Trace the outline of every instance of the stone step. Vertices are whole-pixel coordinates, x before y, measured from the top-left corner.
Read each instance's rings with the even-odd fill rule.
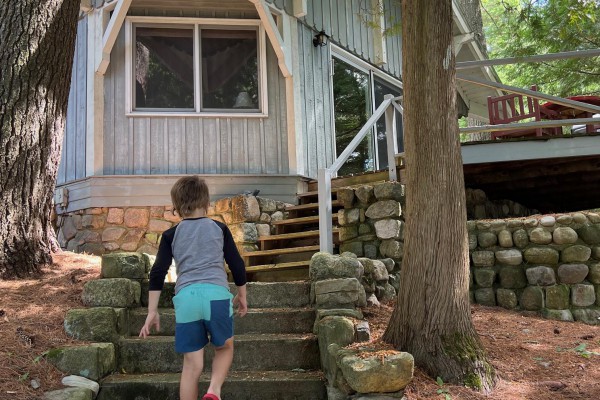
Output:
[[[312,371],[231,371],[223,387],[222,398],[229,400],[322,400],[327,399],[325,384],[321,373]],[[179,384],[180,374],[170,373],[166,374],[128,375],[111,375],[103,381],[97,400],[179,400]],[[204,394],[208,387],[210,378],[209,374],[203,374],[199,382],[200,393]]]
[[[310,283],[301,281],[294,282],[249,282],[247,285],[247,298],[249,308],[274,308],[297,307],[307,307],[310,302]],[[174,294],[175,283],[165,283],[159,302],[159,307],[164,308],[173,308],[172,298]],[[148,298],[148,281],[142,282],[142,305],[147,308]],[[233,294],[237,292],[236,286],[230,283],[230,289]]]
[[[273,370],[290,371],[296,369],[315,370],[320,368],[319,352],[316,337],[311,334],[249,334],[236,336],[234,356],[232,370],[241,371],[258,370],[266,371]],[[140,338],[124,338],[119,341],[119,371],[127,373],[155,373],[178,372],[182,369],[182,355],[175,352],[173,336],[157,336],[144,339]],[[205,355],[205,368],[209,371],[214,351],[212,345],[207,345]]]
[[[311,332],[316,315],[315,310],[309,308],[287,309],[279,308],[277,309],[251,309],[245,317],[241,318],[236,315],[234,321],[234,331],[236,335],[254,333],[277,334],[281,333],[298,334]],[[175,334],[175,318],[174,309],[162,309],[158,311],[160,315],[161,331],[155,335],[167,336],[171,336]],[[132,309],[129,315],[129,334],[132,336],[138,336],[139,332],[145,321],[147,314],[147,309]]]

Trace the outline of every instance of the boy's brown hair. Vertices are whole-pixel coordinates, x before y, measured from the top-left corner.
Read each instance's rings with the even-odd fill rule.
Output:
[[[171,190],[171,197],[174,208],[181,217],[184,218],[192,214],[195,209],[199,208],[207,210],[209,206],[209,191],[205,180],[195,175],[180,178],[173,186]]]

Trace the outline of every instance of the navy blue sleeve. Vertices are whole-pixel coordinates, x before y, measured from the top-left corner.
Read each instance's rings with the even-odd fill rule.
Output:
[[[244,261],[240,255],[229,229],[225,224],[215,221],[222,229],[224,237],[224,242],[223,251],[225,260],[230,270],[236,286],[241,286],[245,285],[247,281]]]
[[[154,291],[161,291],[164,285],[165,278],[172,263],[173,254],[172,253],[172,244],[176,228],[176,226],[169,229],[162,234],[156,259],[150,272],[149,281],[149,290]]]

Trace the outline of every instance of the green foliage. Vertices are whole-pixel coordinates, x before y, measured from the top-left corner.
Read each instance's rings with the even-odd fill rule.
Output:
[[[442,378],[438,376],[436,380],[436,383],[439,387],[436,392],[439,395],[443,396],[445,400],[450,400],[452,399],[448,389],[444,387],[444,382]]]
[[[600,353],[588,351],[587,348],[587,344],[585,343],[581,343],[576,346],[577,347],[564,349],[558,346],[555,351],[560,352],[572,351],[574,352],[578,355],[584,358],[592,358],[590,357],[594,355],[596,356],[600,356]]]
[[[484,27],[490,58],[515,57],[600,48],[600,2],[596,0],[501,0],[482,0]],[[521,87],[528,87],[536,83],[540,91],[553,95],[562,96],[593,94],[600,94],[600,57],[589,57],[536,63],[522,63],[495,67],[503,83]]]

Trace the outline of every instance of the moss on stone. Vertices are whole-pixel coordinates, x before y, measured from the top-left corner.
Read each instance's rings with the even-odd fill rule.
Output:
[[[465,377],[464,382],[464,386],[473,389],[480,391],[484,388],[483,387],[481,379],[477,374],[471,373]]]

